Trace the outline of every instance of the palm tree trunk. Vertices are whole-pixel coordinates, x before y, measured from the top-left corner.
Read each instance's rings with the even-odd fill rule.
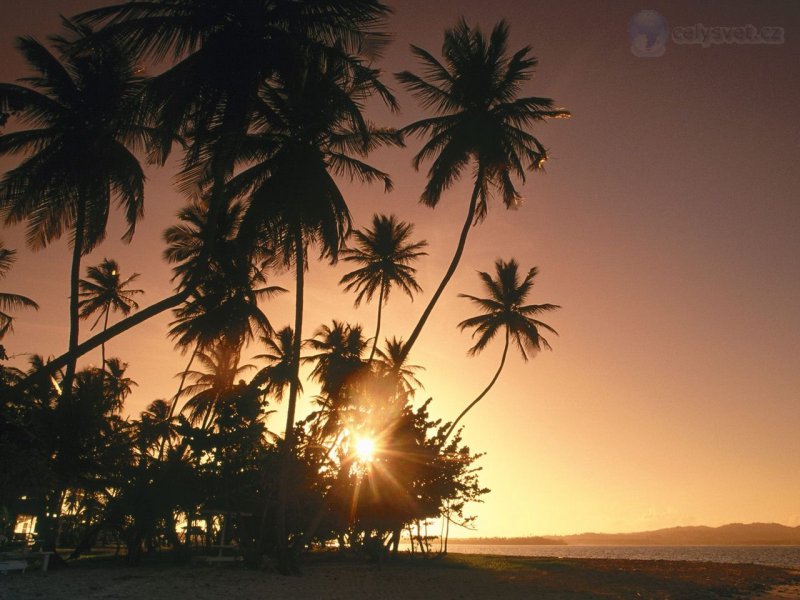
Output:
[[[443,445],[455,429],[460,420],[486,395],[497,381],[505,363],[509,346],[510,338],[509,330],[506,327],[505,344],[500,364],[498,369],[494,376],[488,385],[460,414],[450,427],[443,441]]]
[[[103,343],[125,332],[148,319],[178,305],[185,300],[192,292],[192,288],[184,288],[183,290],[133,314],[129,317],[116,323],[104,331],[95,335],[77,346],[74,351],[69,351],[52,360],[38,370],[24,378],[12,388],[11,393],[20,394],[34,385],[46,381],[53,373],[67,365],[72,361],[95,349]]]
[[[305,258],[303,238],[299,224],[294,234],[296,273],[296,298],[293,349],[292,348],[293,370],[289,394],[283,452],[281,459],[278,486],[278,503],[276,519],[276,531],[278,546],[278,570],[283,574],[289,574],[293,568],[286,528],[286,513],[288,501],[289,467],[294,448],[294,426],[299,377],[300,356],[302,337],[304,278]]]
[[[412,348],[423,328],[433,309],[456,270],[462,256],[465,246],[469,231],[473,223],[475,215],[478,197],[481,188],[480,183],[482,176],[479,171],[473,190],[466,219],[463,226],[456,251],[449,267],[437,289],[421,316],[412,333],[404,345],[400,359],[397,363],[401,364],[407,358]]]
[[[76,209],[74,245],[73,249],[70,280],[70,295],[69,314],[70,326],[68,348],[68,353],[72,355],[77,351],[79,335],[79,285],[81,257],[83,253],[85,220],[85,206],[79,197]],[[68,399],[71,395],[73,382],[76,370],[77,356],[74,356],[67,364],[66,372],[62,386],[62,397]]]
[[[377,347],[378,343],[381,324],[382,309],[385,287],[385,282],[386,281],[382,280],[379,295],[379,300],[378,309],[376,330],[375,335],[373,346],[369,357],[368,362],[371,363],[375,354]]]
[[[101,367],[103,375],[103,381],[105,378],[106,369],[106,364],[105,343],[101,343]],[[103,332],[108,328],[108,324],[110,309],[110,305],[107,305],[105,309],[105,314]]]

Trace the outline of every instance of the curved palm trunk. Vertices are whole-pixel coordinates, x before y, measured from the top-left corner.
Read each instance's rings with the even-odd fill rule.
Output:
[[[81,256],[83,252],[85,220],[85,207],[79,198],[76,212],[74,245],[72,256],[70,283],[70,295],[69,314],[70,324],[68,348],[68,353],[74,355],[78,346],[79,332],[79,287]],[[72,391],[72,385],[76,370],[77,356],[73,356],[68,362],[64,379],[62,383],[62,398],[70,398]]]
[[[371,363],[375,355],[378,343],[381,326],[382,309],[384,297],[385,289],[385,281],[382,280],[379,295],[379,299],[376,330],[375,336],[371,352],[369,357],[368,362]]]
[[[413,346],[420,334],[433,309],[456,270],[462,256],[465,246],[469,231],[473,223],[476,210],[478,196],[480,192],[480,184],[481,176],[479,172],[470,201],[467,217],[463,226],[456,251],[449,267],[437,289],[421,316],[418,322],[403,348],[399,363],[401,364],[408,356]]]
[[[299,377],[300,356],[302,337],[304,278],[305,256],[302,232],[298,226],[294,234],[296,273],[296,298],[294,332],[292,353],[293,363],[293,370],[289,395],[283,453],[281,459],[278,486],[278,503],[276,519],[276,531],[278,547],[278,570],[283,574],[289,574],[294,567],[290,551],[286,528],[286,511],[288,503],[288,490],[290,461],[294,450],[294,426]]]
[[[69,351],[52,360],[17,383],[10,391],[15,394],[20,394],[34,385],[45,381],[58,370],[64,367],[74,360],[93,350],[105,342],[125,332],[148,319],[176,306],[185,300],[192,292],[192,288],[186,288],[181,291],[158,302],[142,310],[136,312],[129,317],[116,323],[103,332],[97,334],[77,346],[74,351]]]
[[[459,415],[450,427],[443,441],[443,445],[455,429],[460,420],[487,394],[496,382],[504,366],[509,346],[510,338],[508,329],[506,329],[505,344],[500,364],[498,369],[494,376],[486,388],[480,393],[478,397],[471,402]]]

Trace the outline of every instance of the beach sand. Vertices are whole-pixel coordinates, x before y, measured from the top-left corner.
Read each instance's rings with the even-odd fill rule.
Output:
[[[238,565],[212,566],[205,565],[173,566],[158,564],[133,567],[105,564],[101,567],[86,560],[46,574],[34,571],[0,577],[0,599],[5,600],[112,600],[198,600],[305,599],[348,600],[352,598],[397,600],[502,599],[578,600],[583,599],[682,599],[757,598],[761,600],[800,600],[800,573],[769,567],[686,562],[502,557],[470,555],[452,555],[442,560],[420,561],[406,559],[381,567],[363,562],[313,559],[305,563],[302,576],[282,577],[269,570],[250,570]]]

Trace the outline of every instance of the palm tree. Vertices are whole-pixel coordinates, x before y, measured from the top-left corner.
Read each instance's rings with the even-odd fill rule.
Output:
[[[236,378],[255,367],[249,364],[239,366],[240,348],[223,343],[219,343],[206,352],[199,352],[196,356],[204,371],[190,370],[187,377],[193,382],[183,390],[183,396],[190,396],[182,410],[188,412],[188,419],[194,425],[199,425],[202,430],[207,429],[213,422],[213,417],[234,386]]]
[[[296,285],[294,340],[294,367],[298,371],[302,331],[304,273],[306,269],[308,245],[318,243],[321,255],[335,262],[351,227],[351,217],[346,201],[334,179],[334,175],[348,175],[366,182],[382,181],[387,191],[391,189],[391,180],[387,174],[353,157],[352,153],[365,155],[379,145],[401,143],[395,131],[375,127],[365,121],[362,115],[362,104],[376,89],[372,78],[353,79],[347,70],[318,56],[299,56],[296,68],[283,75],[264,91],[261,107],[263,126],[251,136],[251,147],[260,149],[258,163],[233,179],[230,186],[240,194],[249,194],[250,202],[240,230],[240,238],[254,240],[265,238],[275,243],[275,251],[287,266],[294,264]],[[286,433],[291,438],[294,426],[298,373],[290,385]]]
[[[139,147],[151,138],[152,131],[143,124],[145,116],[138,101],[143,85],[130,55],[110,42],[91,39],[92,30],[64,20],[68,36],[51,38],[56,54],[32,38],[18,38],[17,47],[36,74],[21,81],[30,85],[0,84],[0,111],[14,111],[20,122],[33,127],[4,134],[0,140],[0,155],[22,153],[28,156],[0,179],[0,211],[9,225],[28,219],[28,243],[34,249],[41,249],[69,229],[72,245],[69,351],[74,354],[78,344],[80,260],[104,239],[111,201],[115,200],[123,210],[129,228],[122,239],[130,242],[137,221],[143,214],[144,172],[129,148]],[[69,393],[75,370],[75,359],[68,361],[64,389]]]
[[[87,278],[79,280],[79,314],[80,318],[87,318],[98,312],[98,317],[91,327],[93,331],[102,317],[103,321],[103,332],[107,329],[110,312],[119,312],[126,317],[132,310],[140,308],[138,303],[132,298],[136,295],[145,293],[140,289],[128,289],[127,286],[133,281],[138,278],[140,274],[135,273],[125,280],[121,280],[118,262],[106,258],[98,266],[92,266],[87,269]],[[104,373],[106,364],[105,353],[105,343],[101,347],[101,363]]]
[[[305,357],[302,361],[316,363],[311,374],[322,386],[321,391],[330,397],[336,397],[349,380],[363,370],[366,364],[362,358],[367,342],[364,338],[361,326],[349,324],[333,320],[331,326],[323,325],[318,328],[313,337],[306,342],[307,346],[317,353]]]
[[[296,371],[293,364],[294,357],[293,352],[294,338],[292,329],[287,326],[272,335],[262,337],[261,341],[267,349],[266,353],[257,355],[253,358],[267,361],[269,365],[259,371],[254,377],[250,385],[259,388],[263,387],[263,393],[274,398],[279,401],[283,398],[285,391],[289,386]],[[302,392],[302,384],[297,382],[298,389]]]
[[[12,324],[13,318],[8,314],[2,311],[9,310],[14,310],[22,308],[31,308],[38,310],[38,306],[33,300],[21,295],[4,292],[0,292],[0,339],[2,339],[6,333],[12,330]],[[15,259],[16,250],[6,249],[2,241],[0,241],[0,279],[5,277]]]
[[[256,157],[256,164],[235,177],[229,186],[238,194],[249,195],[249,203],[238,237],[253,242],[266,238],[275,244],[275,251],[287,267],[293,264],[295,269],[294,374],[290,383],[280,483],[277,534],[282,546],[279,552],[282,572],[288,570],[289,559],[283,518],[288,500],[285,496],[290,456],[294,447],[294,431],[303,322],[304,273],[306,269],[308,246],[317,243],[321,254],[334,262],[351,228],[349,208],[334,178],[343,175],[366,182],[383,181],[386,190],[392,189],[389,175],[352,156],[364,156],[381,144],[400,144],[400,139],[394,130],[378,128],[365,121],[362,114],[362,105],[377,89],[375,72],[354,76],[337,61],[327,61],[318,54],[306,53],[295,57],[296,69],[288,69],[263,90],[260,111],[262,125],[248,138],[249,158]]]
[[[534,280],[538,272],[536,267],[532,268],[520,282],[518,263],[513,259],[507,262],[500,260],[495,262],[496,279],[486,272],[478,272],[488,296],[484,298],[463,294],[458,295],[468,299],[479,307],[483,314],[465,320],[459,323],[459,329],[474,329],[473,337],[479,336],[476,342],[469,351],[471,357],[482,352],[499,331],[504,330],[504,347],[499,367],[488,385],[459,415],[449,428],[445,440],[453,432],[460,421],[489,391],[498,379],[504,366],[511,341],[515,343],[523,359],[528,361],[528,351],[550,350],[551,346],[540,333],[541,328],[558,335],[554,329],[533,316],[560,308],[560,306],[551,304],[524,304],[534,285]]]
[[[412,395],[415,389],[424,387],[416,376],[416,372],[425,368],[420,366],[407,364],[403,350],[405,345],[401,339],[394,337],[390,340],[386,338],[385,345],[385,350],[378,349],[380,373],[390,378],[393,386],[397,394],[407,399]]]
[[[104,365],[108,369],[105,381],[105,391],[109,401],[114,411],[120,411],[123,407],[125,399],[133,392],[132,388],[138,385],[135,381],[125,375],[129,364],[122,361],[118,358],[109,358]]]
[[[162,458],[165,445],[171,445],[176,436],[175,425],[175,418],[171,413],[172,403],[162,399],[157,399],[152,402],[141,412],[139,421],[136,428],[136,436],[142,455],[151,452],[157,452],[158,460]]]
[[[311,374],[312,378],[321,384],[321,392],[317,399],[322,408],[315,416],[312,437],[318,437],[320,441],[335,432],[341,430],[340,424],[343,416],[348,410],[356,408],[361,395],[359,391],[368,380],[369,366],[362,358],[368,342],[363,335],[361,325],[353,325],[333,320],[330,326],[322,325],[316,330],[314,337],[304,342],[315,354],[304,357],[303,362],[315,363]]]
[[[445,33],[441,62],[424,49],[412,45],[412,51],[423,65],[423,76],[404,71],[396,76],[425,108],[433,109],[438,115],[414,122],[402,129],[402,133],[428,137],[427,141],[412,162],[417,170],[422,162],[432,159],[426,186],[421,196],[421,203],[436,208],[443,194],[470,164],[475,172],[473,190],[455,254],[446,273],[407,341],[403,354],[408,355],[438,300],[454,273],[462,256],[470,228],[483,220],[488,210],[488,200],[492,189],[496,190],[507,208],[516,208],[522,200],[511,177],[516,176],[524,183],[526,170],[540,170],[548,156],[545,148],[529,131],[531,124],[550,118],[569,117],[569,111],[554,108],[552,99],[537,97],[518,97],[522,84],[531,77],[538,60],[529,55],[531,48],[525,47],[510,56],[507,49],[509,29],[504,20],[497,24],[487,39],[478,27],[471,28],[463,19]]]
[[[413,293],[422,291],[415,278],[416,269],[409,264],[427,253],[421,250],[428,245],[426,241],[411,243],[409,239],[413,230],[413,225],[398,220],[394,216],[374,215],[372,228],[354,232],[357,247],[344,249],[342,259],[362,266],[341,277],[340,284],[346,284],[344,290],[358,292],[354,303],[357,308],[363,300],[371,301],[375,292],[378,291],[378,306],[376,330],[371,352],[368,360],[372,361],[376,351],[380,334],[382,307],[388,299],[392,285],[396,285],[413,300]]]

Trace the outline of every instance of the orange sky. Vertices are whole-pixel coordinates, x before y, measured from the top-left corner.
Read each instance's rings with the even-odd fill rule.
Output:
[[[575,117],[537,127],[536,134],[552,152],[547,174],[532,176],[522,192],[527,202],[515,213],[493,204],[486,222],[473,231],[460,267],[411,358],[428,369],[421,376],[435,414],[451,420],[488,383],[500,359],[500,342],[475,359],[465,356],[471,340],[454,326],[473,311],[456,293],[481,293],[475,270],[490,270],[495,259],[515,257],[524,268],[539,266],[540,274],[531,301],[559,303],[564,308],[545,319],[562,334],[550,340],[555,350],[526,363],[514,354],[494,390],[465,418],[465,438],[474,449],[485,452],[483,483],[494,490],[477,509],[479,535],[566,534],[587,531],[628,531],[689,524],[717,525],[732,521],[775,521],[800,526],[800,244],[799,163],[800,121],[800,4],[784,2],[690,3],[511,2],[465,2],[460,13],[489,29],[501,16],[511,21],[513,49],[531,43],[541,65],[528,93],[553,97]],[[415,140],[408,149],[377,153],[371,161],[393,173],[395,192],[346,185],[357,227],[366,225],[374,212],[392,212],[416,223],[416,235],[430,241],[429,257],[420,267],[420,285],[431,294],[450,259],[468,202],[468,180],[451,189],[435,212],[416,203],[425,179],[409,167]],[[20,249],[19,258],[2,289],[32,296],[42,307],[39,313],[19,312],[14,335],[3,340],[10,353],[60,354],[67,347],[68,257],[65,239],[34,255],[24,248],[21,228],[0,233],[7,247]],[[130,247],[118,242],[123,226],[115,218],[107,241],[84,264],[95,264],[105,256],[119,260],[125,273],[140,272],[145,304],[163,298],[171,289],[160,236],[183,201],[171,188],[172,170],[150,170],[145,216]],[[786,40],[783,45],[710,47],[669,45],[661,58],[637,58],[629,51],[628,20],[641,8],[655,8],[673,24],[783,26]],[[127,409],[136,414],[151,400],[173,394],[184,362],[164,336],[170,316],[164,315],[109,343],[108,352],[130,362],[129,374],[140,384]],[[442,32],[459,14],[440,2],[393,2],[396,39],[383,64],[389,72],[415,68],[408,42],[438,53]],[[15,34],[45,35],[55,30],[58,16],[98,5],[91,0],[32,0],[12,12],[6,9],[0,29],[0,82],[24,75],[11,46]],[[338,317],[374,328],[374,305],[351,309],[352,298],[335,287],[344,269],[313,263],[307,281],[306,337],[320,323]],[[393,294],[385,312],[385,334],[407,337],[424,305]],[[398,90],[403,112],[395,116],[376,110],[374,120],[399,126],[421,116],[412,99]],[[276,328],[292,321],[293,300],[288,294],[265,307]],[[272,428],[282,430],[282,415],[272,419]],[[291,289],[290,276],[275,280]]]

